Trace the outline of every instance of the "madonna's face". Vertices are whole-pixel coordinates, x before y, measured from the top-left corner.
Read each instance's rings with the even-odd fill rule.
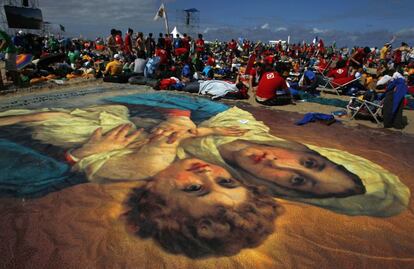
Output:
[[[251,175],[260,179],[279,186],[316,197],[342,197],[364,193],[365,189],[361,181],[358,177],[341,166],[320,155],[318,153],[306,148],[302,150],[287,149],[282,147],[271,146],[245,142],[245,147],[240,148],[233,152],[231,162]]]

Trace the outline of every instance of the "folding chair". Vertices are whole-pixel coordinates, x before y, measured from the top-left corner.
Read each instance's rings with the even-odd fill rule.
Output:
[[[326,68],[321,68],[318,66],[314,66],[314,69],[315,71],[323,76],[325,76],[325,73],[331,68],[333,60],[332,62],[332,59],[330,59],[325,67]]]
[[[380,103],[375,103],[370,101],[358,99],[357,97],[351,97],[349,102],[347,106],[347,112],[349,116],[350,114],[350,120],[353,120],[356,116],[360,115],[365,117],[369,117],[373,118],[376,122],[378,126],[382,127],[383,126],[380,120],[381,116],[382,118],[382,112],[383,104],[382,100]]]
[[[339,90],[346,87],[355,82],[359,80],[359,78],[356,78],[346,83],[342,84],[338,84],[333,82],[333,79],[327,77],[323,75],[322,74],[323,81],[324,82],[319,85],[319,90],[322,92],[328,91],[335,92],[339,97],[340,95]]]

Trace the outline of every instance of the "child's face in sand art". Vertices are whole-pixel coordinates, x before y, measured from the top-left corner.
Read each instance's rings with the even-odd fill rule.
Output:
[[[338,165],[317,153],[309,149],[304,146],[300,149],[290,149],[282,147],[262,145],[240,140],[228,144],[221,151],[223,158],[228,162],[236,165],[249,175],[250,180],[257,181],[251,183],[267,185],[270,189],[275,185],[295,191],[307,197],[344,197],[357,194],[362,194],[366,191],[360,179],[355,175],[346,170],[343,166]]]
[[[168,203],[172,203],[182,208],[186,208],[193,217],[198,217],[208,211],[212,206],[221,205],[228,207],[236,207],[247,200],[247,190],[223,168],[212,164],[207,163],[198,159],[187,159],[174,163],[153,178],[153,183],[152,190],[166,198]]]
[[[148,184],[139,188],[133,189],[127,203],[130,209],[126,214],[128,223],[135,229],[134,233],[143,238],[153,238],[167,251],[177,254],[184,254],[193,258],[212,256],[229,256],[237,254],[241,249],[255,247],[262,243],[265,238],[274,231],[274,220],[281,212],[274,199],[256,187],[242,185],[239,181],[233,179],[225,169],[198,159],[186,159],[177,161],[164,170],[155,175]]]

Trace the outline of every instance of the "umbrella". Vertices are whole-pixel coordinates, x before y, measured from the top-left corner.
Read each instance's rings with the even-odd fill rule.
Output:
[[[19,71],[31,63],[33,59],[33,55],[29,54],[18,54],[16,58],[16,66]]]

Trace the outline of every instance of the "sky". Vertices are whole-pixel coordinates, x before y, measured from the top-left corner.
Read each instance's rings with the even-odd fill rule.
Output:
[[[310,42],[317,36],[329,44],[335,41],[338,46],[381,46],[396,36],[396,42],[404,41],[414,46],[414,0],[349,0],[345,1],[299,0],[289,1],[253,0],[240,0],[236,1],[222,0],[205,0],[201,1],[175,0],[163,1],[166,6],[170,30],[177,25],[180,32],[194,33],[201,32],[206,40],[226,40],[241,38],[264,41],[273,40],[287,40],[289,35],[292,43],[305,41]],[[160,32],[164,32],[165,27],[162,20],[154,21],[153,18],[161,3],[159,0],[56,0],[40,0],[39,4],[45,21],[64,25],[68,35],[92,38],[99,36],[107,37],[111,28],[121,29],[124,33],[128,27],[146,34],[152,32],[156,35]],[[185,27],[185,17],[182,10],[196,7],[199,11],[199,23],[195,23],[189,27]]]

